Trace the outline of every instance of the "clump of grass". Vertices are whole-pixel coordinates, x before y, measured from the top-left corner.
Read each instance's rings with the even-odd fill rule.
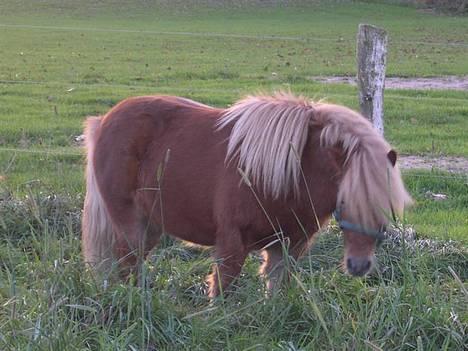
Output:
[[[49,230],[59,233],[63,233],[69,231],[74,232],[78,232],[80,223],[81,213],[81,199],[79,195],[74,198],[70,195],[54,194],[48,194],[41,191],[35,191],[29,186],[27,193],[21,197],[13,197],[10,193],[6,192],[0,197],[0,239],[16,241],[20,240],[25,236],[29,236],[31,231],[38,232]]]

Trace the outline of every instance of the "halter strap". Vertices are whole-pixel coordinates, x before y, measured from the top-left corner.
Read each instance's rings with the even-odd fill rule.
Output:
[[[340,229],[344,230],[348,230],[364,235],[372,237],[382,242],[385,238],[385,229],[383,228],[380,230],[374,230],[365,228],[357,224],[355,224],[341,218],[341,212],[338,207],[333,213],[333,215],[338,223]]]

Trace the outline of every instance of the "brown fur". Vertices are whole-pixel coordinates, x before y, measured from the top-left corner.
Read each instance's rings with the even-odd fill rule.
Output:
[[[268,286],[275,287],[282,267],[281,245],[288,241],[289,254],[298,259],[309,246],[314,233],[328,221],[339,200],[348,199],[340,185],[349,177],[349,169],[366,167],[367,161],[357,157],[359,164],[353,163],[357,148],[368,150],[375,161],[372,165],[393,172],[386,154],[389,150],[382,138],[373,137],[372,142],[386,146],[375,148],[384,155],[373,155],[371,146],[367,147],[368,140],[347,124],[357,122],[340,115],[346,112],[356,114],[359,123],[364,117],[334,105],[315,104],[287,93],[270,97],[250,97],[228,110],[216,109],[182,98],[166,96],[148,96],[127,99],[117,105],[99,121],[94,118],[87,120],[86,142],[88,150],[87,185],[83,225],[83,251],[86,261],[94,265],[117,259],[124,275],[134,268],[158,242],[161,234],[165,233],[199,245],[214,246],[215,265],[209,281],[211,297],[217,296],[239,273],[249,251],[264,249],[265,262],[261,273],[271,278]],[[376,240],[349,231],[345,237],[347,256],[371,257]],[[359,201],[370,202],[373,189],[366,188],[366,184],[382,186],[380,181],[360,183],[360,179],[354,179],[349,186],[357,186]],[[371,226],[383,225],[388,219],[370,214],[356,214],[345,209],[342,216],[353,221],[372,216]],[[288,140],[299,118],[302,126],[305,117],[308,122],[305,130]],[[397,172],[397,201],[405,202],[402,196],[407,196]],[[276,114],[269,122],[282,127],[266,127],[253,119],[268,119],[267,114]],[[394,202],[387,188],[378,193],[386,199],[384,211]],[[237,106],[261,103],[266,108],[248,111]],[[244,123],[253,134],[231,134],[243,127],[237,123]],[[257,144],[268,142],[271,135],[276,135],[270,148],[263,148]],[[295,150],[277,144],[290,142]],[[348,134],[357,133],[350,146]],[[237,167],[249,169],[242,176]],[[379,176],[382,172],[371,172],[368,177]],[[234,150],[243,148],[245,158]],[[339,126],[332,130],[326,129],[332,124]],[[275,167],[275,160],[279,160],[281,167]],[[249,152],[260,152],[251,158]],[[228,152],[228,144],[235,139]]]

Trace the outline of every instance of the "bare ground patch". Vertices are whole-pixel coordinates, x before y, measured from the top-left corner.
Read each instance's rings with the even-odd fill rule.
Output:
[[[468,159],[463,157],[447,156],[442,156],[438,157],[432,156],[401,155],[400,155],[398,163],[399,161],[400,168],[405,169],[421,169],[428,170],[437,169],[454,173],[459,173],[468,175]]]
[[[431,89],[440,90],[451,90],[468,91],[468,76],[447,76],[443,77],[415,78],[391,77],[387,77],[385,80],[385,89],[406,89],[427,90]],[[326,83],[336,83],[356,85],[356,77],[338,76],[333,77],[310,77],[311,80]]]

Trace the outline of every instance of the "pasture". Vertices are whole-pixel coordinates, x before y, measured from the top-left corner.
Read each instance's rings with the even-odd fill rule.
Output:
[[[316,2],[286,6],[260,6],[248,1],[226,2],[226,6],[211,6],[209,2],[171,2],[63,0],[22,1],[4,0],[0,3],[0,350],[294,350],[461,350],[466,344],[467,307],[468,174],[413,170],[403,172],[406,185],[418,204],[405,215],[405,232],[415,231],[416,239],[390,239],[378,250],[379,273],[364,279],[350,278],[339,271],[343,244],[337,227],[333,224],[303,260],[291,263],[292,285],[267,300],[256,274],[260,259],[255,255],[249,258],[235,293],[226,300],[211,306],[207,302],[203,280],[210,267],[209,251],[190,248],[167,238],[146,264],[146,284],[138,288],[127,283],[104,286],[84,269],[80,255],[80,221],[83,198],[83,154],[76,139],[80,134],[85,116],[102,114],[124,97],[148,94],[179,95],[217,106],[227,106],[245,93],[284,89],[358,109],[356,87],[338,84],[326,85],[313,81],[312,76],[355,75],[355,36],[358,23],[370,23],[386,28],[390,37],[387,76],[422,77],[468,74],[468,18],[434,14],[403,6],[353,2]],[[385,95],[385,136],[401,154],[468,157],[468,91],[386,90]],[[428,192],[446,194],[447,200],[438,202],[427,197]]]

